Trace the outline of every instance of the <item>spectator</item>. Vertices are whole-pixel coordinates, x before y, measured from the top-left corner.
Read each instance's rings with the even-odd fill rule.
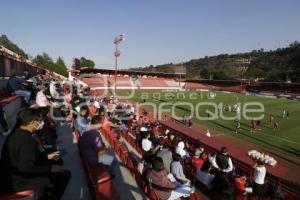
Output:
[[[200,159],[200,155],[204,152],[204,149],[202,148],[197,148],[195,151],[194,155],[191,159],[191,162],[194,168],[197,170],[201,168],[203,164],[204,161],[201,157]]]
[[[41,157],[42,154],[37,154],[38,150],[38,144],[33,136],[37,130],[42,129],[44,123],[43,122],[39,111],[35,109],[27,109],[20,111],[18,118],[20,126],[16,128],[14,132],[8,137],[3,149],[2,158],[5,165],[5,177],[1,175],[1,180],[7,178],[7,189],[14,191],[20,191],[33,188],[37,191],[38,195],[46,195],[41,193],[46,186],[53,185],[49,199],[60,199],[71,177],[71,172],[62,168],[64,167],[57,165],[49,165],[48,162],[40,162],[44,160],[52,160],[56,158],[60,155],[59,152],[54,152],[50,154],[46,154],[46,158]]]
[[[174,176],[178,182],[181,182],[179,183],[190,185],[191,181],[190,180],[186,178],[185,173],[184,175],[182,164],[180,163],[181,159],[181,156],[178,154],[174,154],[173,159],[173,161],[171,165],[171,171]]]
[[[186,197],[190,196],[190,194],[194,192],[193,189],[187,186],[183,186],[179,184],[174,181],[170,181],[171,177],[164,168],[164,166],[163,162],[161,158],[157,157],[153,162],[153,168],[149,170],[149,172],[147,175],[147,179],[149,183],[150,187],[152,187],[158,195],[159,199],[164,200],[173,200],[177,199],[181,197]]]
[[[5,113],[2,106],[0,104],[0,123],[4,131],[3,135],[4,134],[5,135],[9,134],[10,130],[9,130],[7,122],[5,118]]]
[[[264,165],[263,161],[258,160],[256,164],[253,166],[254,170],[253,177],[253,191],[255,195],[263,197],[264,196],[266,192],[265,191],[265,183],[266,169]]]
[[[227,174],[223,172],[218,172],[220,173],[217,173],[214,179],[214,188],[215,188],[217,193],[221,195],[220,198],[220,199],[227,200],[233,200],[234,198],[234,189],[232,185],[227,177]]]
[[[88,111],[88,107],[86,106],[82,106],[80,109],[80,110],[79,114],[74,122],[74,127],[77,129],[81,136],[83,135],[83,134],[86,130],[89,124],[89,122],[88,115],[89,115]]]
[[[150,132],[148,132],[144,131],[147,133],[145,133],[143,138],[142,141],[142,149],[147,152],[151,150],[153,147],[153,145],[151,141],[149,140],[150,136]],[[143,129],[145,127],[142,127],[141,130],[146,130],[146,129],[147,128]]]
[[[80,138],[80,143],[79,143],[84,159],[86,159],[89,164],[94,165],[95,165],[99,163],[103,164],[109,171],[113,177],[113,173],[116,166],[116,162],[113,156],[112,156],[108,154],[108,150],[105,146],[98,130],[101,125],[100,124],[100,116],[93,116],[91,120],[90,125]]]
[[[211,165],[208,161],[204,163],[201,169],[198,169],[197,172],[196,178],[203,184],[208,188],[206,189],[211,189],[213,186],[213,182],[215,175],[211,174],[210,173]]]
[[[284,200],[285,198],[284,194],[281,188],[279,181],[276,181],[273,186],[271,190],[271,197],[275,200]]]
[[[31,92],[25,89],[25,84],[26,86],[25,80],[21,78],[14,75],[13,75],[9,78],[7,87],[9,92],[12,94],[20,95],[24,100],[27,104],[29,101],[31,96]]]
[[[189,157],[189,155],[184,148],[185,148],[185,145],[183,141],[180,141],[177,146],[176,149],[176,151],[174,151],[182,157],[180,158],[184,158]]]
[[[57,83],[57,82],[53,80],[53,82],[52,80],[49,86],[50,94],[52,97],[52,98],[57,99],[61,96],[60,95],[57,89],[58,84]]]
[[[238,191],[244,192],[244,194],[251,193],[253,192],[253,189],[252,189],[250,180],[247,178],[246,174],[242,172],[240,176],[236,177],[234,181],[235,182],[235,186]]]
[[[161,158],[162,158],[164,165],[164,166],[168,173],[170,172],[170,168],[172,161],[172,153],[169,149],[169,147],[168,143],[164,143],[166,144],[163,144],[163,146],[162,150],[158,151],[157,156]]]
[[[36,99],[36,103],[38,107],[46,107],[51,105],[51,104],[48,100],[45,94],[44,95],[44,91],[47,89],[42,85],[38,86],[39,91],[37,92]]]
[[[222,147],[219,153],[212,159],[212,163],[213,167],[223,172],[228,173],[232,171],[233,170],[233,166],[231,158],[228,156],[228,152],[226,147]]]

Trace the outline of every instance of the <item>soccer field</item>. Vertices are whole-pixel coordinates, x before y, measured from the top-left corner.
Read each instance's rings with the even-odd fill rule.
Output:
[[[174,113],[179,117],[187,116],[193,114],[194,122],[206,127],[211,130],[215,130],[220,133],[234,136],[255,144],[260,145],[271,150],[275,150],[290,156],[300,158],[300,101],[294,100],[267,98],[268,97],[249,96],[241,94],[236,94],[220,92],[213,92],[217,95],[213,99],[208,97],[209,92],[199,92],[185,91],[175,92],[169,91],[167,92],[155,90],[135,90],[131,100],[138,103],[143,103],[145,98],[145,103],[152,103],[165,110],[174,110]],[[233,105],[237,103],[241,103],[241,113],[243,113],[245,103],[249,103],[250,102],[258,102],[262,104],[264,108],[264,112],[254,113],[249,113],[250,118],[247,119],[242,115],[240,120],[241,126],[239,133],[235,133],[235,127],[238,120],[227,120],[223,118],[220,118],[220,110],[217,108],[218,119],[208,120],[206,111],[216,111],[212,104],[215,103],[217,107],[221,103],[226,104],[227,110],[223,112],[223,116],[232,117],[238,114],[233,109]],[[256,117],[262,114],[264,114],[260,127],[253,133],[250,132],[251,122],[252,117]],[[271,113],[274,117],[274,121],[278,122],[279,126],[279,130],[274,130],[269,124],[269,117]],[[290,113],[289,119],[283,118],[282,114],[283,108]],[[125,96],[129,94],[129,91],[120,90],[117,94]],[[193,107],[186,105],[178,105],[181,103],[191,103]],[[248,106],[247,108],[255,109],[259,106]],[[172,113],[169,111],[163,111],[164,113],[168,114]],[[232,108],[230,112],[228,109],[230,104]],[[151,108],[151,106],[144,106],[146,107]],[[199,119],[200,115],[203,119]],[[202,102],[202,105],[197,105]],[[198,106],[198,109],[194,109]]]

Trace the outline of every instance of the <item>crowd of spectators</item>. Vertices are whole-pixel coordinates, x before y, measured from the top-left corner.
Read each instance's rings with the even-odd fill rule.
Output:
[[[43,75],[31,76],[24,72],[24,76],[13,76],[9,78],[7,86],[8,92],[12,95],[19,95],[22,99],[22,107],[17,116],[17,121],[15,126],[9,129],[6,120],[1,117],[1,123],[4,129],[10,130],[2,149],[1,162],[1,183],[0,190],[1,194],[26,190],[31,189],[35,190],[35,195],[37,199],[61,199],[71,177],[71,172],[64,168],[63,156],[67,152],[57,144],[57,128],[62,123],[66,123],[66,121],[58,121],[54,118],[68,115],[67,103],[65,98],[58,99],[64,96],[64,92],[62,89],[64,82],[55,78],[50,75]],[[55,85],[54,90],[61,96],[53,96],[50,90],[50,85]]]
[[[219,194],[221,199],[233,199],[238,191],[245,195],[252,193],[261,197],[268,195],[268,190],[265,183],[266,169],[262,162],[258,162],[254,165],[253,182],[243,173],[239,172],[234,166],[226,147],[222,147],[217,154],[208,153],[198,142],[191,144],[178,136],[172,131],[163,127],[156,121],[149,118],[146,112],[138,113],[134,105],[127,101],[121,101],[113,95],[109,96],[95,96],[89,88],[59,80],[55,80],[50,77],[37,76],[29,78],[28,82],[11,77],[9,85],[11,92],[21,95],[24,101],[24,107],[18,115],[18,123],[7,139],[3,149],[2,160],[3,171],[8,172],[1,176],[1,183],[5,183],[1,189],[17,191],[29,188],[34,188],[39,196],[45,199],[60,199],[71,177],[71,172],[63,168],[62,152],[57,143],[56,127],[64,123],[69,123],[79,134],[79,147],[85,160],[92,165],[103,164],[107,169],[113,179],[116,161],[109,151],[102,139],[101,128],[109,127],[117,133],[117,137],[121,138],[121,133],[132,134],[144,153],[142,158],[139,162],[138,168],[150,188],[152,188],[162,200],[170,200],[189,196],[195,192],[193,184],[197,181],[204,185],[207,190],[212,190]],[[4,182],[2,177],[7,178]]]

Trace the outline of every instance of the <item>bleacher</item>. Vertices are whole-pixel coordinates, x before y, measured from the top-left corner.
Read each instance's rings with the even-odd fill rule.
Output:
[[[0,104],[4,111],[6,115],[6,118],[8,125],[9,128],[12,128],[16,122],[16,115],[19,110],[21,107],[22,101],[19,95],[11,95],[7,90],[7,79],[0,79]],[[0,145],[1,147],[1,143]],[[1,154],[1,150],[0,152]]]
[[[192,81],[187,80],[185,85],[184,87],[185,89],[194,90],[215,90],[222,91],[235,92],[239,93],[245,90],[247,86],[247,84],[235,81],[211,81],[205,80],[199,81]]]
[[[119,89],[180,89],[179,83],[172,79],[167,78],[147,77],[140,77],[134,80],[130,77],[128,76],[124,76],[118,75],[117,78],[116,87]],[[96,75],[93,77],[85,77],[81,78],[81,81],[86,84],[92,89],[94,90],[99,89],[104,89],[115,86],[115,77],[113,76],[100,76]],[[182,82],[181,87],[183,84]]]
[[[251,82],[247,88],[248,91],[251,92],[258,94],[269,96],[283,97],[290,98],[295,98],[300,99],[300,84],[294,83],[285,83],[265,82]]]
[[[118,192],[118,186],[113,183],[107,169],[100,165],[93,166],[87,163],[83,156],[79,145],[78,147],[81,160],[84,170],[92,199],[101,200],[120,200],[122,195]],[[153,189],[149,187],[137,168],[138,160],[131,155],[128,148],[118,139],[117,135],[110,126],[101,126],[101,133],[114,151],[122,163],[126,167],[141,189],[151,200],[160,200]],[[161,121],[162,128],[159,132],[164,133],[165,129],[170,129],[179,136],[193,143],[200,142],[206,151],[216,153],[222,145],[211,141],[199,134],[173,120]],[[16,114],[21,106],[21,99],[19,96],[11,95],[6,91],[7,79],[0,79],[0,88],[1,104],[6,112],[8,121],[10,126],[14,125],[16,118]],[[246,84],[241,86],[239,83],[206,83],[186,82],[185,89],[196,89],[219,90],[238,92],[246,88]],[[207,199],[206,195],[211,199],[219,199],[220,197],[213,191],[209,191],[195,179],[195,171],[187,161],[184,165],[185,172],[195,185],[198,190],[194,195],[189,198],[190,200],[194,199],[196,200]],[[169,78],[139,77],[140,88],[168,88],[177,87],[178,82]],[[242,152],[232,151],[231,156],[236,167],[250,174],[251,171],[249,158]],[[91,77],[81,79],[90,87],[105,87],[110,84],[114,84],[114,77],[109,76],[107,77]],[[142,157],[144,152],[136,140],[136,132],[132,130],[128,133],[122,132],[120,136]],[[276,166],[276,168],[268,168],[268,174],[267,178],[268,182],[275,182],[282,178],[287,169]],[[9,199],[20,199],[28,197],[33,197],[35,191],[29,190],[0,197],[0,199],[8,200]],[[285,195],[285,199],[290,200],[299,198],[299,191],[295,191],[287,186],[282,184]],[[120,83],[116,82],[118,87],[133,87],[131,78],[128,76],[118,76],[117,79]],[[79,133],[75,130],[74,134],[79,144],[80,143]],[[244,198],[237,192],[237,199]],[[193,152],[193,144],[188,151]],[[152,118],[147,120],[155,122]],[[130,129],[130,121],[128,125]],[[293,92],[298,90],[292,90]]]
[[[107,82],[105,78],[103,77],[85,77],[87,78],[82,78],[81,81],[87,84],[87,86],[88,84],[90,88],[96,88],[100,87],[101,88],[107,86]]]

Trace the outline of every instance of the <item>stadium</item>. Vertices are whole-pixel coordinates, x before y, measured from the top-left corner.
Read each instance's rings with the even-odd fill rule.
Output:
[[[247,80],[235,81],[185,80],[185,74],[179,74],[146,72],[127,70],[116,70],[81,68],[77,67],[78,59],[74,59],[72,68],[69,72],[68,82],[69,86],[61,86],[74,90],[72,82],[76,82],[77,86],[89,91],[87,99],[116,98],[120,102],[130,102],[134,107],[134,114],[155,125],[159,131],[154,133],[160,138],[164,138],[163,134],[167,130],[176,136],[174,144],[183,140],[189,148],[190,155],[199,144],[208,153],[217,153],[221,147],[226,146],[237,170],[250,174],[255,158],[250,157],[250,151],[255,150],[273,158],[273,162],[266,161],[267,173],[267,179],[270,183],[279,181],[285,194],[286,199],[296,199],[298,193],[296,189],[299,182],[299,138],[297,134],[300,130],[297,122],[300,112],[300,94],[299,85],[290,83],[252,82]],[[133,119],[130,117],[124,121],[129,129],[120,133],[120,137],[109,125],[107,130],[102,127],[102,134],[115,155],[126,168],[139,188],[151,199],[157,199],[158,197],[153,190],[149,189],[147,185],[134,166],[138,165],[139,157],[146,153],[137,141],[137,130],[129,127]],[[26,62],[23,62],[12,54],[2,50],[1,63],[5,63],[2,73],[4,77],[14,73],[22,74],[26,71],[32,74],[40,73],[44,76],[53,76],[53,80],[60,81],[66,79]],[[79,146],[78,146],[85,173],[89,173],[88,182],[91,176],[98,176],[98,191],[92,191],[93,198],[119,199],[121,194],[117,192],[117,187],[113,181],[109,181],[102,184],[100,180],[105,179],[105,170],[101,168],[97,169],[92,168],[84,159]],[[8,116],[5,118],[12,119],[22,102],[19,96],[10,96],[5,87],[7,80],[2,79],[2,97],[1,104]],[[208,191],[205,185],[195,178],[195,170],[189,161],[184,161],[184,169],[186,176],[190,178],[199,192],[194,198],[201,199],[206,198],[217,199],[221,197]],[[77,143],[80,139],[80,133],[74,129],[72,142]],[[276,129],[273,124],[275,121],[281,125]],[[290,113],[283,116],[283,109]],[[273,123],[270,116],[274,116]],[[110,197],[98,197],[102,195]],[[160,139],[162,145],[164,140]],[[252,126],[255,120],[255,127]],[[239,122],[239,127],[235,126]]]
[[[279,16],[264,9],[278,5],[256,5],[257,15],[249,14],[247,4],[224,3],[220,13],[215,4],[200,5],[194,2],[189,5],[176,2],[162,4],[159,10],[147,3],[120,5],[129,10],[121,9],[114,4],[106,3],[77,3],[65,10],[46,3],[51,13],[30,2],[25,7],[29,10],[35,9],[36,13],[28,13],[24,19],[18,15],[24,6],[6,3],[12,10],[11,21],[33,19],[40,25],[39,34],[35,26],[11,26],[8,21],[4,27],[14,40],[23,45],[26,51],[13,42],[4,34],[0,36],[0,200],[198,200],[295,200],[300,199],[300,57],[300,44],[294,36],[285,32],[300,31],[291,28],[292,14],[299,15],[295,6],[281,4],[282,18],[291,20],[281,30],[269,27]],[[267,42],[281,40],[281,35],[297,41],[273,46]],[[36,53],[39,48],[44,48],[54,56],[53,58],[47,53]],[[120,31],[116,24],[131,34],[118,34],[113,34]],[[245,19],[250,29],[246,31],[238,25],[243,24]],[[24,35],[16,34],[15,28],[24,29]],[[116,17],[111,17],[111,8],[116,9]],[[82,16],[82,9],[91,9]],[[53,16],[52,10],[57,10],[57,18]],[[262,44],[255,45],[259,36]],[[114,39],[106,44],[107,37]],[[111,57],[107,57],[106,51],[112,53]],[[38,15],[42,10],[45,17]],[[53,32],[49,27],[57,27]],[[98,23],[103,24],[99,30]]]

